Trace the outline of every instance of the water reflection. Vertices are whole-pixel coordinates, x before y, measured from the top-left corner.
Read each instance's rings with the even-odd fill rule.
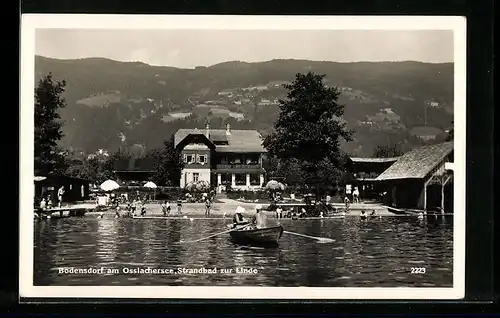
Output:
[[[35,284],[50,285],[161,285],[280,286],[375,287],[416,286],[434,286],[447,287],[452,285],[453,243],[453,227],[450,218],[439,216],[422,220],[414,218],[374,218],[363,221],[354,217],[337,220],[297,221],[285,220],[281,222],[286,230],[312,236],[328,237],[334,239],[333,243],[319,244],[313,239],[284,234],[277,248],[262,248],[238,246],[231,242],[228,234],[219,235],[194,243],[178,243],[198,239],[222,232],[226,229],[227,220],[157,220],[76,218],[43,220],[35,222]],[[180,267],[191,269],[208,268],[227,269],[227,272],[214,274],[174,274],[170,275],[132,274],[123,273],[123,268],[147,268],[166,268],[176,270]],[[55,268],[64,266],[75,267],[101,266],[118,268],[121,272],[107,275],[58,274]],[[411,267],[427,267],[426,275],[411,274]],[[236,274],[237,269],[257,269],[257,274]]]
[[[96,254],[99,260],[99,265],[105,266],[115,261],[118,249],[117,244],[119,242],[117,232],[117,223],[115,219],[101,219],[97,224],[97,231],[96,236],[97,240],[97,249]]]

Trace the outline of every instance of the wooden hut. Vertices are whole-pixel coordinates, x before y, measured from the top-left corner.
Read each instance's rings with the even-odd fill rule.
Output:
[[[131,158],[125,159],[118,160],[114,162],[114,170],[115,178],[118,183],[127,185],[131,184],[133,185],[137,184],[138,185],[150,180],[151,175],[154,173],[154,168],[152,160],[148,158]]]
[[[347,162],[346,169],[352,176],[352,184],[359,189],[361,198],[366,199],[378,199],[380,190],[377,188],[378,182],[376,182],[376,178],[386,170],[394,163],[398,160],[399,157],[383,158],[371,158],[351,157]]]
[[[453,142],[447,142],[438,144],[426,146],[413,150],[403,155],[392,165],[375,179],[386,192],[386,203],[395,207],[402,208],[410,208],[428,210],[438,210],[452,213],[453,209]]]
[[[64,185],[65,191],[63,199],[64,202],[72,202],[88,200],[89,198],[89,180],[78,178],[62,175],[50,175],[45,177],[45,179],[39,181],[35,181],[35,198],[47,197],[50,196],[53,202],[57,202],[57,192],[60,187]]]

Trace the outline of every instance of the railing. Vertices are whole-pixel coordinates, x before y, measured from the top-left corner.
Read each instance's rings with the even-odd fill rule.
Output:
[[[257,169],[261,168],[261,165],[259,164],[217,164],[216,167],[216,169]]]

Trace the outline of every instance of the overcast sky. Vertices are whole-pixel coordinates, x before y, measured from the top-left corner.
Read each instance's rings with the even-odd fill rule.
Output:
[[[435,63],[453,62],[453,31],[431,31],[427,30],[407,31],[327,30],[323,31],[311,30],[304,31],[290,30],[274,30],[270,31],[252,30],[122,30],[62,29],[37,29],[35,44],[36,54],[48,57],[68,59],[91,57],[103,57],[121,61],[140,61],[148,64],[189,68],[197,66],[208,66],[222,62],[236,60],[250,62],[265,61],[275,59],[304,59],[322,61],[350,62],[365,61],[403,61],[410,60]]]

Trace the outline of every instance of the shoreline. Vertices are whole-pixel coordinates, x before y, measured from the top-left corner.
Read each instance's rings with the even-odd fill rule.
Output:
[[[229,219],[233,216],[235,209],[239,206],[243,207],[246,211],[242,213],[246,218],[252,215],[255,210],[255,203],[250,203],[227,199],[223,199],[222,203],[214,203],[208,216],[205,215],[205,205],[202,203],[183,203],[180,215],[175,204],[171,204],[171,211],[169,215],[165,217],[163,213],[160,203],[145,203],[146,211],[145,217],[155,217],[169,219],[178,219],[194,217],[200,217],[214,219],[219,219],[224,218]],[[361,211],[365,210],[368,218],[373,211],[376,211],[374,217],[397,217],[402,216],[417,217],[416,213],[395,213],[391,212],[383,205],[376,203],[356,203],[350,205],[349,210],[345,217],[356,216],[357,217],[361,216]],[[117,209],[108,207],[101,211],[96,211],[97,207],[94,203],[78,203],[63,205],[62,210],[65,208],[72,209],[78,208],[87,210],[85,215],[109,215],[116,216]],[[340,214],[334,213],[330,213],[322,218],[318,217],[298,218],[301,219],[319,219],[340,218],[344,217]],[[264,210],[262,212],[268,217],[276,219],[276,212]],[[122,204],[119,208],[118,212],[122,215],[126,212],[126,205]],[[343,204],[331,204],[334,206],[343,210]],[[58,211],[52,212],[57,215]]]

